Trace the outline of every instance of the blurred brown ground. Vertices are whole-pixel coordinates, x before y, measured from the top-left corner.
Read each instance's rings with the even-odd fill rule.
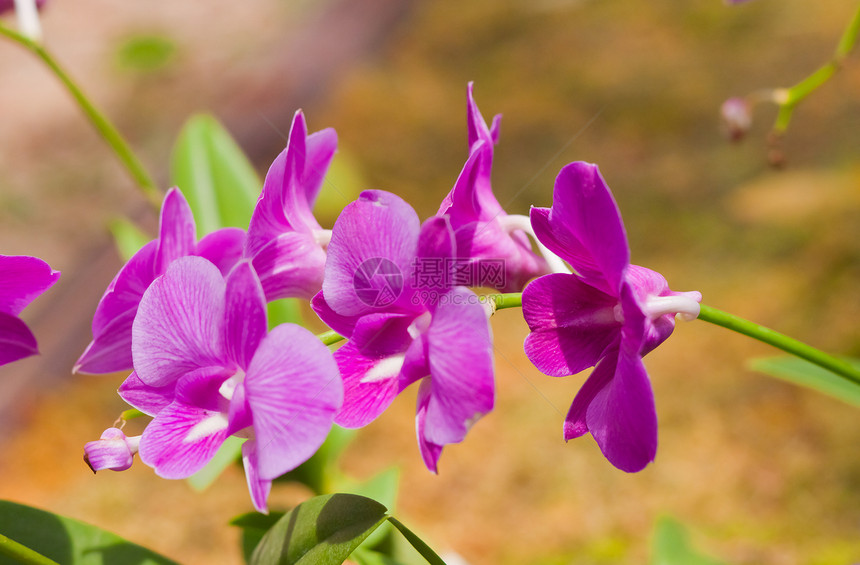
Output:
[[[761,0],[730,9],[719,2],[608,3],[558,0],[535,2],[289,2],[277,1],[178,3],[160,0],[144,3],[56,0],[43,15],[47,44],[125,133],[166,187],[170,147],[182,123],[192,112],[211,111],[225,122],[262,171],[280,149],[294,109],[303,107],[312,130],[336,127],[344,158],[358,164],[367,187],[394,190],[429,216],[455,179],[465,157],[465,83],[476,80],[476,98],[486,117],[504,113],[493,179],[497,196],[511,213],[550,203],[553,177],[563,164],[578,159],[599,163],[623,211],[635,261],[664,273],[675,290],[702,290],[706,301],[837,352],[860,355],[858,282],[860,278],[860,168],[860,63],[855,53],[840,74],[799,108],[783,145],[789,168],[779,172],[767,168],[765,140],[774,111],[758,109],[749,139],[734,147],[720,138],[715,114],[723,99],[763,87],[791,85],[827,59],[853,10],[843,1]],[[498,390],[497,410],[478,424],[463,444],[446,448],[437,477],[423,470],[413,436],[414,395],[398,399],[390,411],[360,434],[344,461],[344,470],[362,477],[396,463],[404,467],[398,514],[439,548],[455,550],[473,564],[645,563],[655,517],[669,513],[691,526],[696,544],[733,564],[841,564],[860,561],[860,429],[855,408],[745,370],[744,361],[773,351],[702,323],[680,324],[674,336],[646,359],[655,388],[661,427],[658,460],[638,475],[613,470],[589,437],[563,444],[560,424],[582,378],[550,379],[531,367],[520,347],[527,330],[518,312],[505,310],[494,317]],[[81,461],[82,445],[100,434],[124,407],[114,392],[123,376],[72,376],[69,369],[89,338],[88,324],[99,296],[120,264],[105,233],[109,219],[125,213],[152,227],[155,218],[106,148],[54,80],[28,53],[5,41],[0,47],[0,252],[41,256],[65,274],[58,285],[26,311],[44,354],[0,370],[1,426],[0,495],[97,524],[185,563],[238,563],[237,534],[225,522],[251,507],[241,473],[234,469],[202,495],[182,483],[161,480],[139,462],[128,472],[91,474]],[[177,49],[166,65],[146,72],[120,66],[116,55],[132,36],[167,38]],[[278,486],[270,505],[288,507],[306,495],[300,488]]]

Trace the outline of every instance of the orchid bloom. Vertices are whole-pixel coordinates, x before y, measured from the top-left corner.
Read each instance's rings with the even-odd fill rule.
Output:
[[[525,342],[525,352],[540,371],[551,376],[571,375],[597,365],[574,400],[565,421],[564,436],[566,441],[590,432],[609,461],[618,468],[628,472],[639,471],[655,458],[657,443],[657,420],[652,388],[641,358],[669,337],[674,328],[676,313],[690,320],[698,316],[701,294],[697,292],[673,292],[659,273],[629,263],[629,249],[620,213],[610,191],[595,165],[578,162],[564,167],[556,179],[552,208],[532,208],[531,219],[536,236],[548,248],[569,263],[575,272],[571,274],[551,274],[537,279],[528,285],[523,293],[523,313],[531,331]]]
[[[202,469],[229,435],[247,438],[241,450],[253,506],[265,513],[266,501],[273,480],[304,462],[321,446],[331,428],[333,415],[341,406],[343,392],[337,366],[327,348],[310,331],[293,324],[281,324],[268,333],[262,284],[248,262],[240,262],[225,279],[212,263],[200,257],[184,257],[174,261],[143,295],[133,327],[132,347],[135,370],[121,394],[134,406],[155,416],[142,433],[139,444],[140,459],[164,478],[185,478]]]
[[[333,228],[322,291],[313,299],[312,306],[323,321],[350,340],[334,353],[344,381],[344,403],[334,422],[348,428],[360,428],[378,417],[402,390],[420,380],[416,421],[419,448],[427,468],[435,473],[443,445],[461,442],[474,422],[493,408],[494,394],[492,346],[487,313],[476,295],[464,287],[448,287],[435,269],[455,256],[454,239],[447,217],[433,217],[421,226],[416,212],[402,199],[385,191],[367,191],[343,210]]]
[[[226,275],[241,257],[245,236],[244,230],[236,228],[222,228],[207,235],[198,242],[196,238],[196,227],[190,207],[178,188],[172,188],[165,196],[160,217],[159,237],[145,245],[125,264],[108,287],[98,305],[92,323],[93,339],[75,365],[74,372],[94,374],[108,373],[132,369],[131,330],[141,297],[155,278],[164,273],[173,260],[188,255],[198,255],[211,261]]]
[[[470,267],[472,281],[468,286],[488,286],[507,292],[520,291],[530,278],[549,272],[545,260],[534,253],[526,233],[530,228],[527,217],[507,214],[494,196],[490,179],[495,145],[498,141],[501,115],[496,115],[488,128],[473,98],[473,84],[469,83],[467,90],[467,110],[469,157],[451,191],[443,200],[437,215],[447,215],[455,232],[458,262],[464,262],[458,268]]]
[[[0,366],[38,353],[37,341],[28,327],[19,317],[20,312],[35,299],[59,280],[60,273],[52,269],[47,263],[35,257],[25,256],[8,256],[0,255]]]
[[[118,428],[112,427],[104,431],[99,440],[88,442],[85,446],[84,460],[94,473],[100,470],[108,469],[115,471],[123,471],[131,467],[134,454],[138,451],[140,436],[128,437]]]
[[[302,111],[297,111],[294,117],[287,147],[273,162],[266,176],[264,187],[251,219],[244,254],[249,258],[260,277],[268,300],[291,297],[310,299],[321,289],[326,256],[324,248],[330,237],[330,231],[322,229],[311,210],[337,146],[336,132],[330,128],[308,135],[306,123]]]

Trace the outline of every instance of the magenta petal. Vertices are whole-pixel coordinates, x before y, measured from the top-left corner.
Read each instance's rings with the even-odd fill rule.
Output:
[[[197,244],[194,254],[205,258],[214,263],[225,278],[229,272],[239,261],[242,257],[246,236],[245,232],[241,229],[233,227],[229,227],[217,230],[204,236]]]
[[[469,428],[482,416],[492,410],[494,403],[493,350],[487,314],[474,293],[462,287],[458,287],[449,292],[445,300],[440,301],[428,330],[428,359],[432,382],[431,396],[427,408],[424,435],[429,442],[440,445],[462,441]]]
[[[393,270],[392,276],[399,272],[401,277],[399,292],[406,286],[416,253],[420,226],[417,214],[406,202],[396,195],[382,191],[364,191],[358,200],[351,203],[342,211],[333,228],[331,241],[328,246],[328,253],[323,284],[324,299],[332,309],[343,316],[353,316],[377,311],[373,301],[368,301],[364,295],[360,298],[356,291],[356,277],[362,274],[375,276],[383,259],[386,277]],[[395,304],[399,305],[405,300],[408,307],[409,292],[401,292]],[[373,273],[368,273],[366,262],[373,262]]]
[[[343,316],[334,311],[325,300],[322,290],[311,299],[311,307],[321,320],[333,330],[339,334],[349,339],[353,332],[357,323],[362,317],[361,315],[351,316]]]
[[[115,471],[122,471],[130,468],[133,462],[133,456],[137,451],[139,437],[127,438],[119,428],[109,428],[102,433],[99,440],[86,443],[84,449],[86,462],[94,472],[107,469]]]
[[[379,313],[377,314],[369,314],[359,319],[350,338],[351,343],[360,350],[363,355],[373,358],[384,357],[404,352],[409,346],[413,339],[409,332],[409,327],[416,316],[396,313]]]
[[[531,214],[533,228],[538,239],[552,251],[568,262],[585,280],[610,294],[617,295],[626,268],[629,263],[629,249],[624,228],[618,208],[610,191],[595,165],[576,161],[564,167],[560,172],[556,180],[551,211],[533,208]]]
[[[166,386],[190,371],[203,367],[229,364],[224,357],[225,282],[217,268],[206,259],[191,256],[178,259],[172,263],[165,274],[154,282],[143,296],[132,329],[132,350],[135,368],[141,380],[151,386]]]
[[[317,197],[331,162],[337,149],[338,138],[334,129],[327,128],[307,136],[307,157],[304,169],[304,187],[307,201],[312,207]]]
[[[54,270],[45,262],[35,257],[25,256],[8,256],[0,255],[0,311],[17,316],[26,306],[55,283],[59,279],[60,273]]]
[[[246,476],[246,480],[254,507],[259,513],[268,514],[267,499],[271,489],[272,484],[271,480],[262,479],[259,474],[257,463],[257,443],[254,439],[242,444],[242,458]]]
[[[399,376],[405,357],[403,353],[379,357],[368,356],[361,353],[351,340],[335,352],[334,356],[343,379],[344,398],[342,406],[334,419],[335,423],[345,428],[361,428],[377,418],[390,404],[400,391]]]
[[[282,324],[273,329],[262,341],[248,369],[244,383],[246,398],[253,415],[253,426],[257,444],[257,459],[259,475],[262,479],[271,480],[294,468],[309,458],[324,441],[331,427],[334,415],[343,402],[343,388],[336,364],[327,348],[311,332],[292,324]]]
[[[38,350],[36,339],[25,323],[16,316],[4,312],[0,312],[0,365],[4,365],[11,362],[37,354]]]
[[[588,430],[595,439],[604,455],[616,467],[627,472],[638,472],[655,458],[657,446],[657,419],[652,389],[646,371],[638,354],[632,354],[622,349],[618,357],[610,356],[599,364],[595,372],[602,371],[595,382],[609,380],[593,396],[587,407],[585,421]],[[577,405],[576,400],[566,423],[566,428]],[[581,408],[577,416],[581,419]],[[581,423],[573,428],[581,427]]]
[[[155,278],[154,265],[158,242],[154,240],[143,246],[121,269],[104,294],[97,307],[92,324],[93,340],[78,360],[74,368],[77,373],[99,374],[130,370],[133,366],[131,347],[132,326],[141,298],[146,290]]]
[[[174,187],[167,192],[161,209],[158,249],[156,253],[155,267],[157,273],[164,273],[170,263],[176,259],[193,253],[196,245],[196,228],[192,212],[186,200],[179,189]]]
[[[471,152],[476,143],[483,140],[490,145],[498,143],[501,115],[496,115],[492,122],[492,127],[488,128],[486,123],[474,99],[473,89],[474,87],[473,82],[469,82],[467,86],[467,113],[468,141]]]
[[[187,478],[205,466],[215,454],[227,436],[227,418],[223,413],[175,402],[157,414],[143,432],[139,446],[141,459],[146,464],[154,468],[159,476],[169,479]]]
[[[287,232],[279,235],[260,248],[253,258],[253,266],[259,275],[268,301],[292,297],[306,299],[312,298],[322,287],[323,277],[326,259],[326,253],[312,235],[296,232]]]
[[[228,357],[244,370],[246,370],[260,342],[266,334],[267,326],[265,306],[266,302],[261,283],[248,261],[237,265],[231,272],[226,281],[226,314],[224,343],[226,347]]]
[[[427,409],[430,401],[432,385],[430,379],[422,381],[418,391],[416,415],[416,431],[419,448],[421,455],[427,469],[434,473],[438,473],[438,460],[441,455],[443,446],[428,441],[425,436],[425,424]]]
[[[565,376],[574,374],[596,364],[610,346],[618,342],[622,327],[617,317],[618,300],[583,282],[574,275],[561,273],[543,276],[531,282],[523,292],[523,315],[531,330],[525,341],[525,352],[534,365],[543,373],[553,376]]]
[[[172,384],[164,387],[153,387],[148,385],[141,381],[135,372],[132,372],[121,385],[118,390],[120,397],[133,407],[150,416],[154,416],[173,402],[175,398],[175,391],[176,387]]]

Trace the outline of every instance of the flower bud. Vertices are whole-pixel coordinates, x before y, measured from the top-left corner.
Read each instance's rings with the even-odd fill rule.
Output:
[[[752,107],[746,99],[738,97],[733,97],[725,101],[722,105],[720,110],[722,125],[727,137],[732,141],[739,141],[750,130],[752,119]]]
[[[106,469],[121,471],[128,469],[132,464],[134,455],[138,450],[140,436],[128,437],[118,428],[108,428],[97,441],[88,442],[85,446],[84,460],[94,473],[100,470]]]

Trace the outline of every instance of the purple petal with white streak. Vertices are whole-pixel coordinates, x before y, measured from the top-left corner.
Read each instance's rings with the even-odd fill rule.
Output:
[[[262,479],[271,480],[294,468],[309,458],[324,441],[331,427],[334,414],[341,406],[343,399],[343,388],[337,366],[327,348],[311,332],[292,324],[282,324],[274,329],[264,338],[251,362],[244,382],[246,398],[253,415],[253,424],[257,445],[257,460],[259,475]]]
[[[360,428],[374,420],[386,409],[401,390],[399,376],[405,360],[405,352],[384,356],[371,356],[365,355],[350,341],[333,353],[342,377],[344,398],[342,406],[333,421],[344,428]]]
[[[173,262],[163,276],[154,281],[141,300],[132,330],[132,351],[135,369],[140,379],[151,386],[166,386],[180,378],[184,374],[199,368],[216,365],[225,366],[229,364],[224,354],[225,282],[217,268],[208,260],[198,257],[182,257]]]
[[[257,463],[257,440],[250,440],[242,444],[242,456],[246,479],[253,505],[257,511],[264,514],[268,514],[267,499],[271,489],[272,481],[260,478]]]

